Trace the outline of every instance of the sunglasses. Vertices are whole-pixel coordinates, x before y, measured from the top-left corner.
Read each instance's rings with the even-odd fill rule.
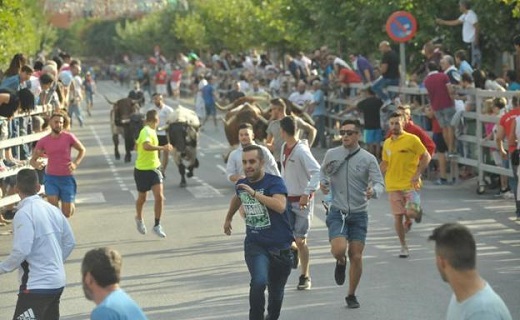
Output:
[[[346,134],[348,136],[352,136],[350,135],[356,134],[359,132],[355,130],[340,130],[339,133],[342,137],[343,136]]]

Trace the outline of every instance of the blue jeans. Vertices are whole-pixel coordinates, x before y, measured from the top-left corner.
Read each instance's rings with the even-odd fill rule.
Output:
[[[386,101],[390,99],[388,95],[385,93],[384,89],[389,86],[398,86],[399,84],[399,78],[393,79],[380,77],[380,78],[373,83],[372,88],[373,91],[381,100]]]
[[[258,244],[249,242],[244,244],[245,258],[246,263],[251,276],[249,299],[250,303],[249,320],[264,320],[265,302],[265,289],[268,289],[268,310],[269,320],[277,320],[279,317],[284,295],[284,288],[291,271],[291,260],[292,256],[289,248],[275,252],[271,252],[266,248]]]
[[[83,125],[83,118],[81,112],[80,105],[77,103],[72,103],[69,105],[68,112],[70,119],[71,125],[72,127],[72,121],[74,116],[74,114],[79,122],[81,128]]]

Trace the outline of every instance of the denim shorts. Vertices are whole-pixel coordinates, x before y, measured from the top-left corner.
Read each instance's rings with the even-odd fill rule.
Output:
[[[45,194],[48,196],[57,196],[62,202],[67,203],[74,203],[77,190],[77,187],[75,179],[72,175],[68,176],[60,176],[44,174],[44,178]]]
[[[367,212],[357,212],[348,214],[332,206],[326,219],[326,224],[329,231],[329,240],[340,237],[345,237],[349,242],[354,241],[358,241],[364,244],[366,239],[368,224],[368,216]]]
[[[289,219],[293,233],[294,238],[307,238],[310,229],[312,217],[313,215],[314,199],[311,199],[307,208],[303,209],[299,209],[299,202],[292,202],[288,205],[290,206]]]
[[[435,111],[434,113],[440,127],[443,128],[449,127],[451,124],[451,122],[456,111],[455,108],[450,106],[450,107]]]

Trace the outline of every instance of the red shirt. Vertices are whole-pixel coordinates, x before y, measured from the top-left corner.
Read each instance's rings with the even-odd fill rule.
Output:
[[[425,147],[430,155],[433,155],[436,147],[435,144],[426,131],[424,130],[420,127],[415,124],[414,124],[412,120],[410,120],[404,127],[404,131],[415,135],[418,137]]]
[[[155,77],[155,83],[158,84],[166,84],[167,80],[167,75],[166,71],[162,70],[156,74]]]
[[[355,72],[351,70],[344,68],[342,69],[341,69],[339,73],[339,77],[340,81],[344,84],[356,83],[360,83],[363,81],[362,80],[359,75]]]
[[[505,114],[500,118],[499,125],[503,127],[504,129],[505,137],[509,137],[511,133],[511,127],[517,116],[520,116],[520,108],[514,108]],[[514,141],[509,141],[508,150],[510,154],[516,150],[516,142]]]
[[[454,107],[454,103],[449,93],[447,86],[450,82],[448,76],[443,73],[437,72],[435,73],[430,73],[424,81],[424,85],[427,90],[432,110],[436,111],[449,108]]]
[[[180,70],[174,70],[172,73],[171,77],[171,81],[175,82],[179,82],[181,80],[182,76],[182,71]]]

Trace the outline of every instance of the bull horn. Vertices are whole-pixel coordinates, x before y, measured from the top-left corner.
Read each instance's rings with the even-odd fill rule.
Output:
[[[112,105],[116,104],[114,103],[116,102],[112,102],[105,96],[107,95],[103,95],[103,96],[108,103]]]
[[[237,116],[238,115],[234,115],[232,116],[227,120],[223,121],[225,122],[225,127],[228,127],[232,122],[236,120]]]
[[[234,107],[234,103],[231,103],[225,106],[221,106],[219,103],[215,103],[216,107],[220,110],[223,111],[227,111],[233,108]]]

